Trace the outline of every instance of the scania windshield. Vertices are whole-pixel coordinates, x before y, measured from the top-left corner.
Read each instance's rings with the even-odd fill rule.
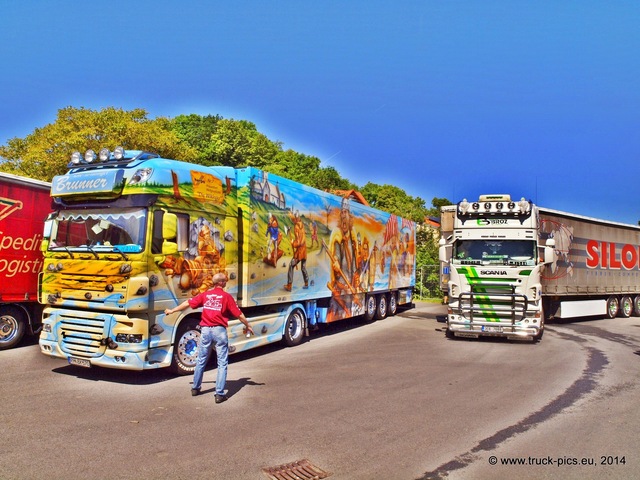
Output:
[[[480,240],[459,240],[454,244],[453,263],[462,264],[468,264],[487,265],[491,264],[506,265],[527,265],[532,266],[536,264],[536,255],[535,242],[530,240],[505,240],[484,239]]]

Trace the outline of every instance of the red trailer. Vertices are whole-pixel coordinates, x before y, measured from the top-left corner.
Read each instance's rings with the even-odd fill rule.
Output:
[[[38,275],[42,267],[43,261],[41,246],[45,218],[50,210],[50,183],[0,172],[0,350],[11,348],[18,344],[26,332],[33,334],[37,332],[41,323],[42,306],[38,302]]]

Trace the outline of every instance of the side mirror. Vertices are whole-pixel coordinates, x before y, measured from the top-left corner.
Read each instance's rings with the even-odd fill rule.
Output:
[[[557,259],[557,256],[556,251],[554,246],[551,246],[547,245],[546,247],[545,245],[543,252],[544,252],[544,256],[543,263],[546,264],[552,264],[556,263]]]
[[[178,218],[176,214],[165,212],[162,221],[162,237],[163,235],[162,252],[163,255],[170,255],[178,253],[178,246],[176,241],[178,226]]]
[[[178,225],[177,215],[170,213],[164,213],[162,224],[162,235],[164,240],[168,240],[175,239],[177,235],[177,231]]]
[[[439,250],[439,261],[445,263],[449,263],[451,258],[452,252],[452,245],[440,245]]]

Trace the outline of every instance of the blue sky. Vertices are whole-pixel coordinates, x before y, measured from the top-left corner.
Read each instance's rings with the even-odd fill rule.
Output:
[[[109,106],[146,109],[151,117],[193,113],[254,121],[259,131],[288,148],[317,157],[359,186],[370,182],[395,185],[431,204],[432,197],[476,199],[482,193],[508,193],[517,198],[523,196],[549,208],[636,225],[640,217],[640,53],[640,2],[575,0],[325,1],[236,0],[232,1],[72,1],[0,0],[0,145],[15,137],[22,137],[55,120],[58,109],[68,106],[100,109]]]

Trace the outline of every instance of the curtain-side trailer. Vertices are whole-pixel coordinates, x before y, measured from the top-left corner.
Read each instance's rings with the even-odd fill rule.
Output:
[[[440,260],[449,266],[447,335],[465,337],[494,336],[538,340],[542,337],[545,320],[556,318],[572,318],[603,315],[608,317],[640,315],[640,227],[543,208],[523,199],[513,202],[509,195],[483,195],[475,202],[461,201],[456,206],[452,236],[441,237]]]
[[[42,302],[46,302],[40,344],[42,353],[79,365],[140,370],[170,366],[176,373],[186,374],[194,370],[200,312],[189,310],[165,316],[164,311],[211,287],[213,274],[224,271],[229,279],[227,286],[250,322],[256,335],[247,338],[238,319],[229,323],[230,352],[238,352],[281,340],[295,346],[315,325],[360,315],[369,320],[395,314],[399,306],[411,306],[415,277],[415,223],[354,201],[359,195],[338,196],[253,168],[210,167],[161,158],[148,152],[116,150],[74,155],[67,174],[56,177],[52,181],[53,214],[41,285]]]
[[[0,172],[0,350],[11,348],[18,344],[25,333],[32,334],[37,333],[41,319],[41,306],[38,302],[38,274],[42,268],[43,258],[41,247],[45,219],[50,210],[50,183]]]

